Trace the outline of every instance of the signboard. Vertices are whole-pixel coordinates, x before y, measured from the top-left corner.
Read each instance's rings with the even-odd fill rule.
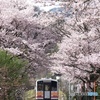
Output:
[[[70,93],[70,96],[76,96],[74,95],[79,96],[88,96],[88,93],[86,92],[82,92],[80,93]]]
[[[74,95],[79,96],[98,96],[98,93],[96,92],[82,92],[80,93],[70,93],[70,96],[76,96]]]
[[[86,92],[82,92],[80,93],[75,93],[75,95],[80,96],[88,96],[88,93]]]
[[[88,92],[88,96],[98,96],[98,93],[96,92]]]

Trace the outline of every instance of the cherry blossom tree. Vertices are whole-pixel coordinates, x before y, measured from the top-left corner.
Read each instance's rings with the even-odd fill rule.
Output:
[[[86,1],[78,0],[76,1],[71,1],[68,7],[73,7],[73,14],[72,18],[67,18],[67,20],[65,24],[65,26],[68,32],[71,33],[72,37],[71,35],[70,38],[66,37],[64,37],[62,42],[59,45],[60,49],[59,50],[56,54],[51,57],[55,58],[53,59],[54,65],[53,71],[57,71],[63,73],[67,76],[65,77],[70,80],[72,75],[72,81],[74,77],[78,78],[82,80],[89,81],[87,80],[86,80],[86,76],[88,76],[93,73],[96,73],[97,77],[99,74],[99,69],[100,71],[99,62],[99,48],[100,50],[99,41],[99,33],[100,35],[99,28],[99,15],[100,15],[98,11],[99,11],[99,2],[98,0],[94,1]]]

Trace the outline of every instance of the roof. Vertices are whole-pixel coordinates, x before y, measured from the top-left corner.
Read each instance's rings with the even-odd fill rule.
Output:
[[[56,79],[48,78],[43,78],[36,80],[38,81],[42,81],[47,82],[54,81],[58,82],[57,81]]]

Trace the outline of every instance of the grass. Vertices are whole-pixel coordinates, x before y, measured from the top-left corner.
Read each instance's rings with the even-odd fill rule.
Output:
[[[26,91],[25,94],[25,100],[35,100],[35,90],[28,90],[30,91]]]

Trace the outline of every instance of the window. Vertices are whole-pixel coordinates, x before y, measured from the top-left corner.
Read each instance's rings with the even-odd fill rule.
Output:
[[[38,82],[37,83],[37,90],[39,91],[43,91],[43,83],[44,82],[40,81]]]
[[[52,80],[51,86],[52,84],[52,91],[57,91],[57,82],[53,81]]]
[[[45,84],[45,91],[50,91],[50,84]]]

